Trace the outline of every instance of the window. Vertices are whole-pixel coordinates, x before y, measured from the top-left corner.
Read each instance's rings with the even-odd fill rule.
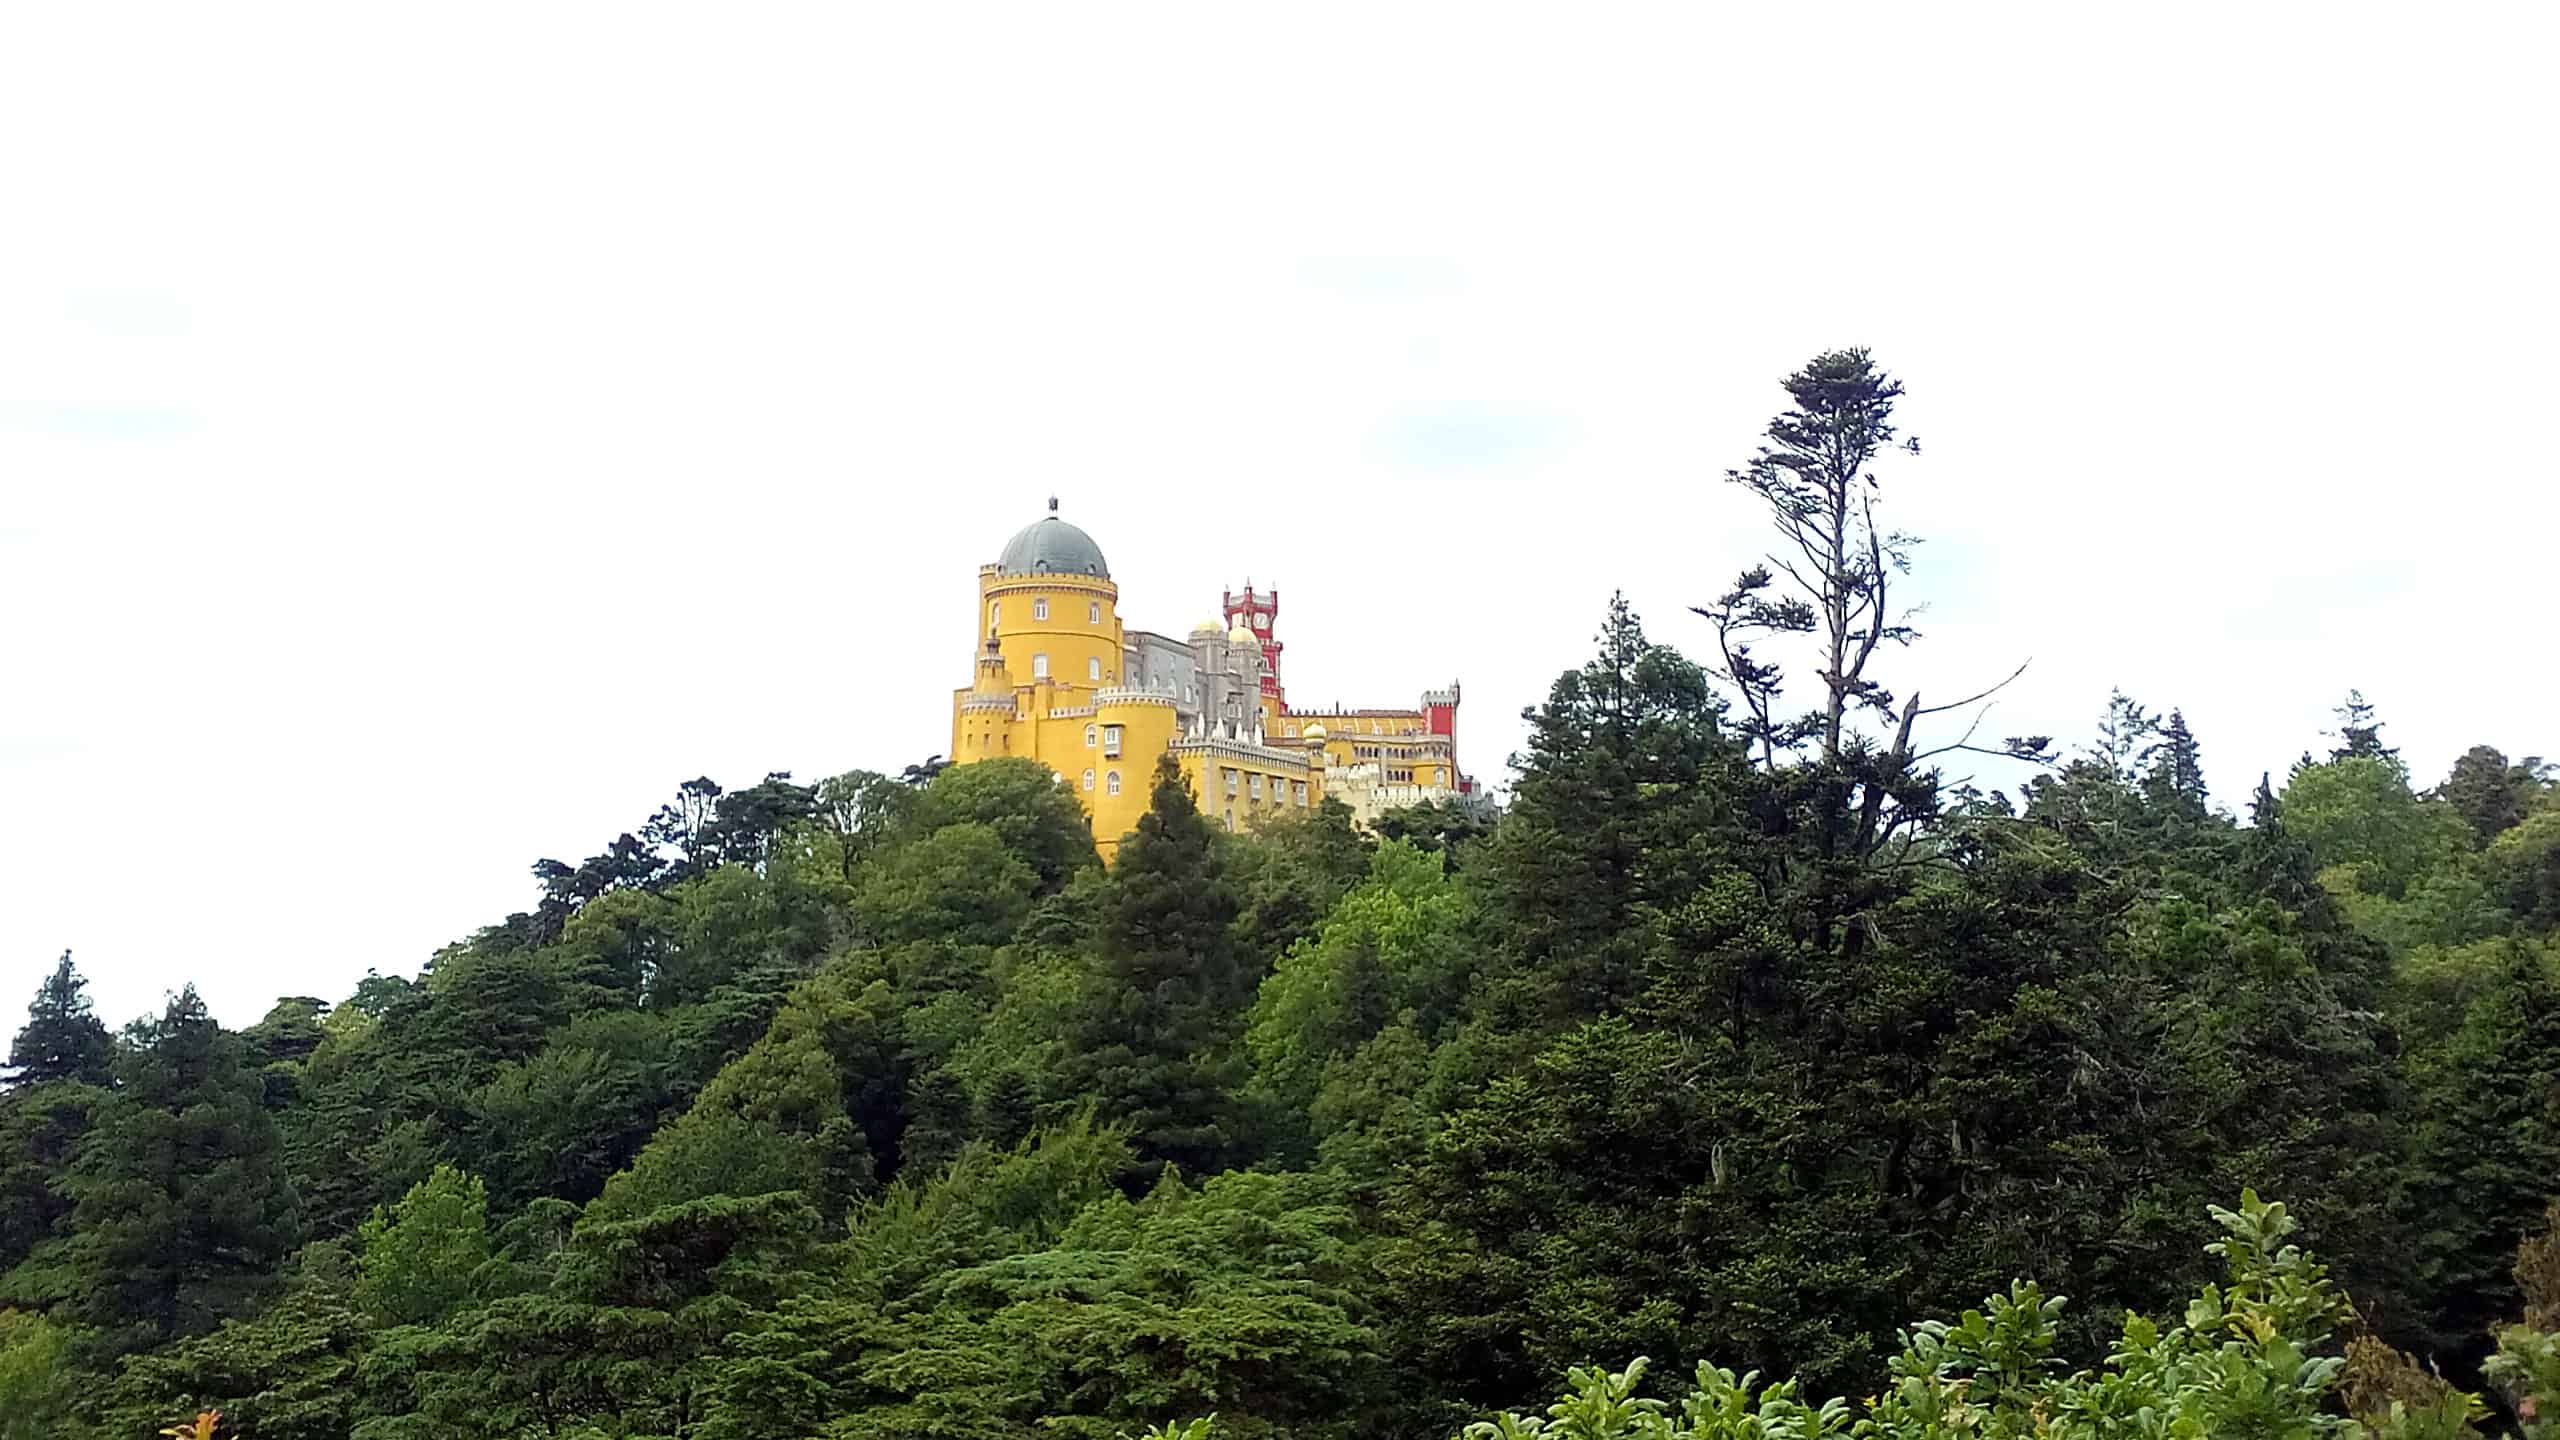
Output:
[[[1251,798],[1258,801],[1262,798],[1263,788],[1263,777],[1256,771],[1249,776],[1248,789]]]
[[[1232,768],[1223,769],[1225,793],[1231,797],[1239,792],[1239,779],[1238,772]]]
[[[1044,653],[1036,653],[1033,657],[1033,674],[1035,678],[1046,678],[1049,674],[1049,657]]]
[[[1122,744],[1122,727],[1117,725],[1103,727],[1103,742],[1106,754],[1117,757],[1121,752]]]
[[[1097,727],[1089,723],[1084,729],[1084,743],[1087,748],[1093,748],[1097,742]],[[1090,783],[1085,787],[1091,789]]]
[[[1099,657],[1088,657],[1088,680],[1093,681],[1099,681],[1102,677],[1102,669]]]
[[[1107,793],[1115,796],[1121,794],[1121,773],[1115,770],[1107,773],[1106,784]]]
[[[997,628],[1001,619],[1001,601],[990,601],[988,619],[991,632]]]
[[[1101,607],[1099,601],[1089,602],[1089,623],[1100,625],[1102,619]]]
[[[1294,782],[1292,787],[1294,800],[1297,806],[1303,808],[1308,805],[1309,798],[1307,784],[1303,782]]]
[[[1033,603],[1033,619],[1038,620],[1045,620],[1049,618],[1049,605],[1046,597],[1036,597]]]
[[[1091,768],[1087,768],[1082,772],[1081,787],[1085,792],[1091,792],[1095,786],[1095,771]]]

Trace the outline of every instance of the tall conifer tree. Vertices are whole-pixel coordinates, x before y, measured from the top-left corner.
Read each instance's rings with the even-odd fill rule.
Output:
[[[2511,1265],[2517,1245],[2535,1230],[2560,1170],[2560,988],[2539,956],[2518,944],[2467,1012],[2442,1054],[2428,1059],[2419,1097],[2416,1176],[2418,1241],[2416,1258],[2427,1293],[2429,1342],[2440,1353],[2457,1353],[2519,1304]]]
[[[56,1233],[71,1208],[61,1183],[103,1097],[114,1053],[113,1040],[92,1013],[82,980],[67,950],[30,1003],[28,1024],[17,1033],[8,1058],[14,1089],[0,1096],[0,1273],[14,1266]]]
[[[2358,757],[2397,761],[2398,749],[2381,744],[2379,732],[2384,723],[2379,718],[2375,707],[2362,696],[2360,690],[2351,689],[2335,711],[2339,727],[2335,734],[2340,743],[2332,752],[2331,760]]]
[[[191,985],[146,1029],[145,1042],[117,1057],[115,1093],[104,1103],[66,1183],[74,1202],[68,1234],[48,1272],[70,1283],[61,1298],[72,1313],[129,1343],[202,1332],[251,1306],[298,1237],[295,1201],[258,1077],[243,1066],[241,1040],[215,1023]]]
[[[16,1084],[33,1085],[62,1080],[102,1085],[108,1077],[114,1052],[113,1042],[103,1024],[96,1019],[85,993],[86,982],[73,965],[71,953],[66,949],[52,974],[41,984],[29,1010],[29,1022],[17,1033],[8,1058]]]
[[[1611,600],[1592,661],[1558,677],[1545,704],[1528,714],[1531,730],[1512,805],[1490,843],[1489,874],[1508,949],[1523,967],[1512,993],[1556,1022],[1621,1008],[1641,990],[1651,921],[1684,903],[1714,859],[1730,857],[1747,760],[1742,737],[1725,732],[1722,706],[1703,671],[1673,649],[1653,644],[1621,594]]]
[[[1242,898],[1225,867],[1223,841],[1201,814],[1171,754],[1158,759],[1149,811],[1121,847],[1105,906],[1099,992],[1084,1027],[1079,1068],[1106,1117],[1128,1121],[1151,1172],[1168,1161],[1195,1172],[1238,1158],[1246,1137],[1238,1094],[1246,1075],[1239,1044],[1243,1018],[1259,980],[1232,937]]]
[[[2158,741],[2146,783],[2155,797],[2174,801],[2200,814],[2209,796],[2201,766],[2200,746],[2180,711],[2173,708],[2158,730]]]

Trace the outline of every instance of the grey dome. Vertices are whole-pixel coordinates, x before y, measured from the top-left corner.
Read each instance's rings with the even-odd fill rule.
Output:
[[[1109,570],[1099,547],[1083,529],[1051,515],[1020,530],[1006,543],[997,564],[1003,574],[1068,573],[1108,578]]]

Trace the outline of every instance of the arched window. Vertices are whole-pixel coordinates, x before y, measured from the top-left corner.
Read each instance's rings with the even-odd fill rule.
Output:
[[[1097,745],[1097,727],[1089,723],[1084,729],[1084,743],[1088,749]],[[1086,789],[1091,789],[1091,772],[1087,772],[1087,778]]]
[[[1045,620],[1049,618],[1049,605],[1046,597],[1036,597],[1033,603],[1033,619],[1038,620]]]
[[[1098,601],[1089,602],[1089,623],[1100,625],[1102,619],[1101,606]]]
[[[1082,789],[1087,792],[1093,791],[1095,784],[1095,772],[1092,768],[1088,768],[1083,771],[1082,778]]]
[[[1000,625],[1001,617],[1001,601],[990,602],[988,618],[991,632]]]
[[[1035,678],[1046,678],[1049,674],[1049,657],[1044,653],[1036,653],[1033,657],[1033,674]]]
[[[1102,677],[1102,667],[1099,657],[1088,657],[1088,679],[1092,681],[1099,681]]]
[[[1107,773],[1106,783],[1107,793],[1115,796],[1121,793],[1121,773],[1114,770]]]

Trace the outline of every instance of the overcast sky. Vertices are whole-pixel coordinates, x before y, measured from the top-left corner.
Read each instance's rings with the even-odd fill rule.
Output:
[[[1949,699],[2033,657],[1986,730],[2084,737],[2111,684],[2189,715],[2224,803],[2312,744],[2350,684],[2374,698],[2423,781],[2476,740],[2553,755],[2552,534],[2554,11],[2550,6],[1771,6],[1712,20],[1692,6],[251,6],[12,8],[0,23],[0,794],[0,1033],[65,946],[115,1024],[192,978],[234,1024],[285,992],[341,997],[368,967],[409,974],[439,945],[532,902],[531,861],[590,854],[688,778],[895,768],[947,747],[950,689],[968,683],[974,570],[1054,492],[1107,551],[1131,623],[1178,634],[1244,579],[1280,587],[1291,698],[1393,705],[1461,679],[1461,760],[1494,779],[1554,673],[1581,660],[1611,589],[1624,586],[1656,638],[1702,653],[1701,603],[1766,544],[1760,521],[1720,475],[1750,452],[1786,372],[1823,347],[1865,343],[1909,385],[1903,418],[1926,452],[1885,471],[1891,520],[1918,533],[1924,641],[1884,677]]]

